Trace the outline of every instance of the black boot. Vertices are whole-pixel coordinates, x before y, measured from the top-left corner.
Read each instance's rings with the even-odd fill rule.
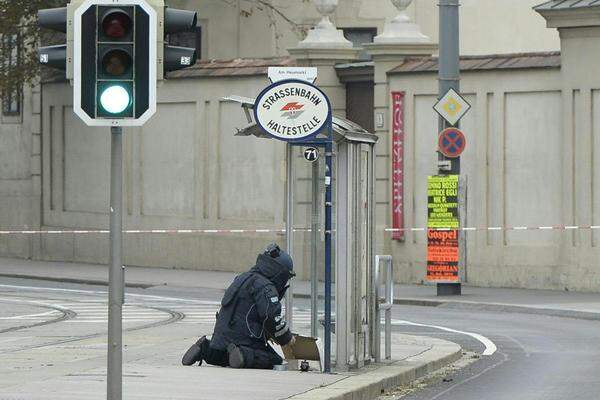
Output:
[[[227,346],[227,348],[229,359],[229,366],[232,368],[244,368],[245,362],[244,356],[240,348],[233,343],[232,343]]]
[[[203,336],[187,350],[182,359],[182,364],[186,366],[192,366],[195,362],[199,362],[198,366],[202,365],[203,357],[203,347],[206,340],[206,336]]]

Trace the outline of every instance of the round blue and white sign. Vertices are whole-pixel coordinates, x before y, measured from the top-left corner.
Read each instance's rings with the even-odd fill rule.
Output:
[[[309,138],[317,134],[325,127],[331,115],[331,106],[328,98],[319,88],[304,81],[296,80],[284,80],[267,87],[259,96],[256,101],[254,110],[255,118],[259,126],[268,134],[277,139],[285,141],[294,141]]]

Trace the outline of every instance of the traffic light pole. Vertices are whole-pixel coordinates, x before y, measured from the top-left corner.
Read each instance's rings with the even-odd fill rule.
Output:
[[[122,140],[122,127],[111,127],[111,169],[110,204],[110,259],[109,282],[108,360],[107,369],[107,400],[122,400],[122,309],[124,301],[124,269],[122,261],[122,183],[123,179],[122,166],[123,151]]]
[[[439,13],[439,98],[441,99],[450,89],[454,89],[458,93],[460,93],[460,69],[459,26],[459,9],[460,5],[459,0],[439,0]],[[437,283],[437,295],[461,295],[461,282],[457,283]],[[438,170],[440,175],[452,174],[453,175],[460,175],[460,157],[451,159],[439,153],[439,161],[450,161],[451,166],[450,171],[443,169]],[[439,133],[450,126],[441,116],[439,119]],[[459,231],[459,248],[464,249],[464,234]]]

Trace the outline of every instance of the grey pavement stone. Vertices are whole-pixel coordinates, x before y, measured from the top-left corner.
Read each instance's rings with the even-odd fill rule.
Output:
[[[186,324],[186,319],[176,323],[135,331],[124,331],[124,398],[149,400],[256,399],[264,400],[287,399],[292,397],[322,399],[351,398],[362,399],[395,385],[415,378],[460,358],[462,352],[459,345],[438,339],[394,334],[392,346],[393,361],[386,364],[372,365],[359,372],[326,375],[314,372],[239,370],[207,366],[197,367],[182,367],[180,363],[182,353],[198,335],[211,334],[212,324]],[[106,347],[105,324],[80,323],[76,320],[35,327],[0,335],[0,352],[4,360],[0,364],[0,399],[37,400],[71,400],[104,399],[106,391]],[[106,301],[105,293],[97,291],[83,292],[45,292],[43,288],[22,289],[6,286],[0,300],[7,302],[19,298],[27,305],[9,312],[9,307],[0,307],[0,317],[34,313],[40,310],[30,306],[38,295],[55,304],[61,304],[79,312],[77,318],[85,320],[85,312],[98,314],[96,305]],[[35,262],[19,260],[0,259],[0,274],[17,274],[34,277],[39,276],[59,280],[66,278],[98,280],[106,279],[106,266]],[[232,274],[138,268],[131,268],[129,278],[153,286],[157,284],[184,287],[205,287],[217,289],[226,287],[233,278]]]

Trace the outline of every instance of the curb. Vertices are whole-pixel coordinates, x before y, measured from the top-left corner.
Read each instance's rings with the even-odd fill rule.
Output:
[[[482,311],[488,311],[537,315],[596,321],[600,321],[600,312],[593,312],[535,307],[502,303],[475,302],[469,301],[441,300],[410,298],[395,298],[393,304],[402,305],[432,307],[448,306],[463,309],[467,309]],[[92,285],[103,286],[108,286],[108,281],[95,279],[73,278],[42,276],[24,274],[0,273],[0,277],[37,280],[45,281]],[[151,284],[131,282],[126,282],[124,287],[131,288],[146,289],[159,286],[165,286],[165,283],[157,284]],[[310,299],[311,295],[303,293],[294,293],[294,298],[303,299]],[[324,297],[320,294],[318,298],[322,299]]]
[[[370,400],[375,399],[387,390],[406,384],[444,367],[462,358],[462,350],[460,346],[440,339],[431,339],[434,343],[431,349],[423,353],[395,363],[381,366],[364,373],[347,377],[330,385],[308,391],[288,398],[288,400]],[[444,353],[442,357],[438,355]]]
[[[433,300],[427,299],[401,298],[399,299],[394,299],[394,304],[403,305],[432,307],[449,306],[456,308],[469,310],[502,312],[511,313],[517,313],[535,315],[541,315],[566,318],[597,321],[600,321],[600,313],[592,312],[548,308],[517,305],[502,303],[488,303],[484,302]]]
[[[26,279],[46,281],[57,282],[70,283],[91,285],[104,286],[108,286],[108,281],[89,279],[56,277],[40,276],[21,274],[8,274],[0,273],[0,277]],[[129,283],[125,282],[125,287],[134,288],[138,288],[145,289],[161,285],[146,284],[138,283]]]

